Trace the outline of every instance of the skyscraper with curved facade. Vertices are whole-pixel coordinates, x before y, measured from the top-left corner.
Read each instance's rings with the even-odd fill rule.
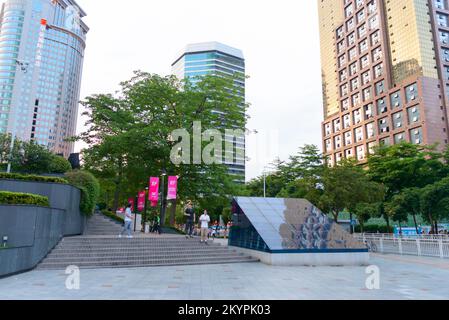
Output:
[[[66,157],[73,152],[73,142],[67,142],[66,139],[75,135],[78,111],[82,70],[88,28],[82,19],[86,14],[74,0],[6,0],[2,7],[0,15],[0,133],[11,133],[21,140],[28,141],[32,140],[58,154],[62,154]]]

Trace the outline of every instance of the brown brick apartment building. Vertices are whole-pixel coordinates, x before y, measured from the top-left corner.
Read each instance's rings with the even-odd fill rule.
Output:
[[[406,141],[417,144],[430,144],[439,143],[440,148],[448,144],[449,70],[449,0],[318,0],[320,25],[324,110],[324,120],[322,124],[323,149],[332,164],[344,158],[354,157],[359,161],[365,161],[374,146],[381,144],[389,145]]]

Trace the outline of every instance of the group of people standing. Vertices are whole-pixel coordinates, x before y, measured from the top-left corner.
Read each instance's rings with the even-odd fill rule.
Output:
[[[186,217],[185,231],[187,239],[193,238],[193,234],[196,220],[196,215],[193,208],[192,202],[188,200],[184,214],[187,218]],[[211,219],[206,209],[203,213],[199,218],[201,239],[201,243],[208,244],[209,226]],[[120,239],[126,232],[128,238],[132,238],[132,224],[133,218],[131,208],[131,203],[126,207],[124,221],[124,226],[122,231],[119,235]],[[157,232],[161,235],[160,220],[159,216],[156,216],[154,221],[150,228],[150,232]]]
[[[193,238],[193,233],[196,217],[193,207],[192,202],[188,201],[184,214],[187,218],[186,220],[186,224],[185,228],[186,238]],[[199,220],[201,228],[201,243],[205,243],[207,246],[208,242],[209,224],[211,220],[206,209],[200,217]]]

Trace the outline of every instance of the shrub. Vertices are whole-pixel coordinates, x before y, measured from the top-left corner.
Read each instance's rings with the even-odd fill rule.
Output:
[[[49,165],[49,172],[55,174],[63,174],[71,170],[71,165],[69,161],[60,156],[54,155],[51,160],[50,164]]]
[[[43,196],[32,194],[23,193],[19,193],[0,191],[0,204],[19,205],[32,205],[48,207],[49,206],[49,202],[48,198]]]
[[[65,177],[71,185],[75,186],[81,190],[81,194],[80,209],[82,213],[88,216],[92,215],[99,197],[100,191],[100,186],[98,180],[90,173],[86,171],[75,170],[69,172],[65,174]]]
[[[14,180],[27,181],[36,182],[57,183],[64,184],[68,184],[68,182],[66,179],[55,177],[49,177],[34,175],[28,175],[13,173],[6,173],[0,172],[0,179]]]
[[[390,233],[391,230],[389,231],[386,225],[367,225],[363,228],[364,233],[378,233],[376,232],[383,233]],[[359,225],[355,227],[355,232],[360,233],[361,231],[361,226]]]
[[[124,223],[124,219],[118,216],[112,212],[107,210],[101,210],[102,214],[112,219],[121,223]]]

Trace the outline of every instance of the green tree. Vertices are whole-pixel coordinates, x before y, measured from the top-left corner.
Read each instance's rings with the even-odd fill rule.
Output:
[[[354,214],[355,214],[359,222],[361,229],[362,234],[364,231],[364,226],[367,221],[372,218],[380,215],[381,203],[377,202],[378,203],[358,203],[355,208]]]
[[[85,168],[99,177],[103,189],[110,190],[113,184],[113,194],[106,197],[113,200],[112,206],[114,211],[122,199],[135,195],[136,191],[148,185],[148,176],[159,176],[164,169],[168,175],[178,175],[179,199],[204,199],[208,196],[225,198],[229,199],[235,188],[235,184],[226,167],[220,163],[207,164],[203,162],[192,165],[192,158],[177,164],[172,161],[172,152],[178,143],[185,142],[189,147],[193,146],[193,138],[194,122],[201,122],[202,130],[217,129],[224,131],[226,126],[231,129],[235,127],[244,128],[246,123],[245,111],[240,97],[241,89],[235,85],[235,78],[211,76],[201,77],[194,85],[188,80],[180,81],[173,76],[163,77],[138,71],[132,79],[122,83],[119,98],[108,95],[96,95],[86,98],[83,104],[87,110],[85,114],[91,119],[86,124],[87,130],[75,139],[85,141],[89,146],[84,152]],[[177,129],[184,129],[189,135],[188,142],[172,135]],[[203,140],[202,149],[212,142]]]
[[[350,211],[352,221],[352,215],[356,210],[357,206],[361,203],[376,203],[382,201],[384,196],[384,190],[382,185],[372,181],[368,177],[362,167],[358,166],[352,161],[343,161],[332,167],[327,167],[323,172],[321,180],[321,186],[323,193],[319,200],[318,204],[322,211],[327,212],[333,215],[335,221],[338,222],[339,215],[345,208]]]
[[[394,196],[390,201],[385,204],[386,210],[392,218],[396,221],[400,222],[404,222],[408,221],[408,215],[412,214],[416,231],[419,233],[418,225],[417,220],[417,216],[422,215],[420,198],[421,196],[421,189],[417,188],[408,188],[410,189],[405,189],[399,194]]]
[[[421,195],[420,200],[422,211],[423,216],[425,220],[431,223],[433,233],[438,233],[438,221],[442,221],[441,220],[449,217],[449,176],[431,185],[428,185],[421,190]]]
[[[388,201],[395,195],[399,194],[403,190],[409,188],[420,188],[438,181],[446,175],[446,169],[443,161],[443,155],[436,151],[436,146],[424,146],[407,143],[403,143],[391,146],[383,146],[376,148],[374,154],[370,155],[368,162],[368,174],[372,180],[384,184],[386,188],[386,197]]]

